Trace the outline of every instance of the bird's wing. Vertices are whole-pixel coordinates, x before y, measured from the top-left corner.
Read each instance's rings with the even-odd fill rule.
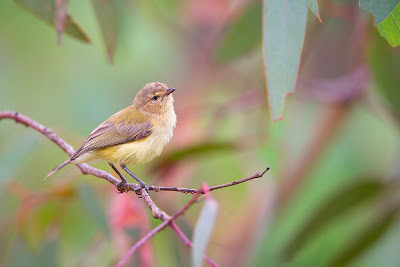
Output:
[[[131,108],[127,108],[113,115],[106,121],[101,124],[95,129],[92,132],[80,148],[71,156],[71,160],[73,160],[85,153],[93,150],[112,146],[137,141],[146,138],[151,134],[153,125],[148,118],[139,115]]]

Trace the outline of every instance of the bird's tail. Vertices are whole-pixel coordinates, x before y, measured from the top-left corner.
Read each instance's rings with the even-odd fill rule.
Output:
[[[53,170],[48,173],[44,180],[48,179],[51,176],[56,172],[58,171],[65,166],[71,162],[71,159],[67,159],[67,160],[63,162],[53,169]]]

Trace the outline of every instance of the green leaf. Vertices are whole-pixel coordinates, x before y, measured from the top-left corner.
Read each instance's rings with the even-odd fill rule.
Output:
[[[308,5],[313,14],[317,17],[320,22],[322,22],[321,18],[320,17],[318,5],[317,0],[309,0]]]
[[[308,0],[272,1],[264,0],[264,14],[263,33],[265,70],[267,79],[269,106],[272,118],[275,121],[282,120],[286,97],[293,92],[295,86],[300,60],[300,56],[304,40],[306,26],[308,6]]]
[[[393,11],[396,7],[399,4],[400,0],[360,0],[360,7],[365,11],[373,15],[374,19],[374,24],[375,26],[379,24],[385,20]]]
[[[360,7],[367,12],[371,13],[374,17],[375,21],[375,25],[377,25],[378,30],[383,37],[386,38],[390,45],[394,47],[400,45],[400,9],[399,0],[383,0],[379,1],[367,0],[360,0]]]
[[[203,266],[203,254],[204,256],[213,230],[215,225],[218,212],[218,204],[216,200],[209,196],[205,201],[198,220],[194,229],[193,237],[192,260],[192,266],[199,267]]]
[[[357,237],[353,238],[351,242],[336,256],[328,266],[331,267],[341,266],[345,266],[360,255],[378,240],[382,237],[398,218],[400,207],[397,203],[397,206],[387,208],[380,212],[381,213],[374,217],[373,218],[372,222],[368,223],[368,225]]]
[[[48,24],[53,27],[55,27],[55,0],[13,0],[18,4],[34,15]],[[64,28],[65,33],[81,41],[89,43],[90,39],[80,26],[75,22],[68,13],[65,24],[65,30]]]
[[[310,217],[303,227],[299,229],[298,233],[294,237],[289,243],[284,252],[285,258],[290,258],[318,231],[337,217],[343,215],[348,211],[354,209],[375,198],[386,188],[385,185],[376,179],[364,179],[344,187],[323,203]]]
[[[92,2],[99,25],[101,30],[107,53],[110,63],[114,62],[113,61],[114,53],[116,48],[117,38],[117,20],[118,16],[117,11],[117,1],[113,0],[92,0]]]
[[[92,217],[93,221],[106,233],[107,237],[110,237],[110,233],[109,228],[103,208],[101,206],[98,201],[95,193],[93,189],[89,186],[84,184],[79,187],[79,196],[81,200],[82,204],[90,217]]]
[[[261,18],[262,3],[257,2],[249,6],[243,13],[227,30],[222,40],[217,48],[216,53],[216,59],[220,62],[225,62],[236,58],[250,51],[256,47],[261,43],[261,38],[262,16]]]
[[[400,5],[398,5],[395,10],[391,13],[389,17],[379,24],[378,25],[377,27],[381,35],[386,38],[389,43],[392,47],[398,46],[400,43],[400,26],[399,28],[400,20]]]

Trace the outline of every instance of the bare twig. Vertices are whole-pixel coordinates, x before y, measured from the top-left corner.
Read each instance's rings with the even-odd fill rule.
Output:
[[[267,167],[264,171],[257,172],[257,173],[251,176],[238,180],[236,180],[232,182],[220,185],[214,186],[207,189],[211,191],[235,185],[246,182],[253,179],[260,178],[271,168]],[[171,191],[184,193],[197,194],[195,193],[203,194],[205,193],[203,189],[191,189],[187,188],[171,187],[165,187],[151,186],[150,185],[149,190],[153,190],[157,192],[160,191]]]
[[[154,218],[164,220],[164,221],[170,219],[171,217],[163,211],[157,207],[155,203],[153,202],[148,193],[143,187],[140,191],[140,193],[144,201],[150,209],[152,211],[153,215]]]

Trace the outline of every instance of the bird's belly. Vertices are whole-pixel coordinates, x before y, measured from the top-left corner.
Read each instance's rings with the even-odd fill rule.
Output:
[[[140,163],[145,163],[160,155],[165,145],[168,143],[172,136],[172,131],[162,131],[163,129],[153,132],[150,136],[145,139],[129,143],[114,146],[98,150],[97,152],[101,158],[105,159],[108,162],[118,164],[131,164],[136,165]]]

